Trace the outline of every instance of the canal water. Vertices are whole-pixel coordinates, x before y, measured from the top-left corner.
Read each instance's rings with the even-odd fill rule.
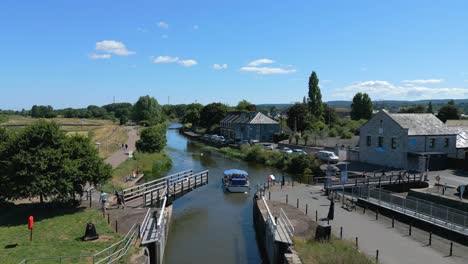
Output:
[[[199,143],[193,142],[179,134],[177,130],[169,129],[167,133],[167,150],[173,161],[173,166],[169,174],[188,169],[192,169],[196,172],[203,170],[209,170],[209,183],[195,190],[176,200],[173,207],[173,216],[168,239],[165,251],[164,262],[168,264],[203,263],[262,263],[260,252],[257,245],[253,223],[253,197],[257,183],[263,184],[266,180],[267,175],[272,174],[280,178],[284,174],[273,168],[253,165],[242,161],[228,158],[218,153],[207,153],[202,151],[203,146]],[[248,171],[252,188],[250,194],[228,193],[223,192],[221,182],[224,170],[233,168],[240,169]],[[171,124],[172,128],[178,124]]]

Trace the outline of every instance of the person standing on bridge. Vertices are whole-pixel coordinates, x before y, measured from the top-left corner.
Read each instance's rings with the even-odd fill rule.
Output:
[[[106,206],[107,198],[107,194],[103,191],[101,191],[100,199],[102,207],[103,214],[105,214]]]

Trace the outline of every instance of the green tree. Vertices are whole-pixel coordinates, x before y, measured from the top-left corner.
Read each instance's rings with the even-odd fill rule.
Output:
[[[141,132],[140,139],[136,143],[136,147],[138,151],[143,152],[148,152],[150,153],[159,152],[165,148],[167,142],[166,135],[166,131],[167,127],[163,124],[159,124],[157,125],[151,126],[142,130]]]
[[[313,155],[293,155],[293,156],[290,161],[288,168],[289,171],[294,174],[303,174],[308,168],[307,172],[309,175],[311,171],[315,176],[319,176],[322,174],[320,168],[319,169],[320,163]]]
[[[103,159],[99,157],[98,151],[92,144],[89,138],[78,136],[66,136],[56,122],[39,121],[24,129],[8,143],[0,155],[1,166],[0,175],[0,193],[6,198],[11,199],[39,197],[41,202],[46,198],[65,200],[74,198],[75,194],[82,192],[82,186],[88,182],[96,184],[105,181],[111,177],[111,167],[104,163]]]
[[[186,123],[191,123],[193,126],[198,127],[200,123],[200,114],[203,107],[201,104],[193,103],[195,104],[190,104],[187,108],[187,110],[184,115],[183,118],[183,122]]]
[[[128,119],[127,115],[121,115],[119,119],[120,123],[120,125],[126,125],[128,121]]]
[[[309,79],[309,89],[308,93],[309,99],[309,106],[310,112],[313,118],[317,120],[321,120],[323,116],[323,108],[322,97],[321,92],[319,86],[319,80],[315,72],[316,71],[313,71]]]
[[[307,108],[304,104],[300,103],[297,103],[288,109],[287,114],[288,118],[287,121],[287,125],[292,129],[298,131],[303,131],[305,128],[306,124]]]
[[[445,123],[447,120],[451,120],[456,119],[456,120],[460,119],[461,113],[460,115],[460,111],[455,105],[451,104],[447,104],[440,109],[437,116],[441,121]]]
[[[432,102],[429,102],[428,105],[426,112],[427,113],[434,113],[433,110]]]
[[[353,100],[351,106],[351,119],[354,120],[366,119],[370,119],[372,115],[372,102],[370,98],[367,93],[357,93],[353,98]]]
[[[327,105],[329,104],[324,104],[324,120],[327,125],[330,125],[335,123],[338,117],[337,116],[335,109],[329,106]]]
[[[304,136],[303,134],[304,144],[306,146],[307,146],[309,138],[309,134],[305,134]]]
[[[245,100],[241,100],[238,104],[237,103],[236,110],[241,111],[256,111],[256,106],[253,104]]]
[[[402,113],[426,113],[427,111],[426,107],[423,106],[425,105],[417,105],[415,106],[402,108],[399,112]]]
[[[150,125],[154,125],[162,121],[162,109],[161,107],[155,98],[148,95],[144,96],[141,96],[135,104],[133,108],[132,117],[133,121],[140,123],[148,124]]]
[[[226,116],[228,110],[227,106],[221,103],[210,103],[212,104],[205,105],[202,109],[200,113],[200,122],[202,126],[206,128],[210,128],[214,125],[219,125],[221,120]]]

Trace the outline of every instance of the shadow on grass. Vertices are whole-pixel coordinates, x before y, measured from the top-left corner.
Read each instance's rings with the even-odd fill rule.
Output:
[[[26,204],[15,205],[11,204],[0,204],[0,226],[10,226],[27,225],[28,221],[28,217],[32,215],[34,218],[34,222],[38,222],[42,220],[65,215],[72,214],[83,211],[87,208],[83,206],[80,207],[72,205],[68,203],[61,203],[51,202],[42,204],[38,203]]]

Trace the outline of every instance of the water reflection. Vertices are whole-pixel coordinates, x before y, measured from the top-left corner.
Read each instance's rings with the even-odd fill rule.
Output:
[[[274,174],[281,178],[281,173],[275,169],[256,165],[252,165],[242,161],[230,159],[216,152],[209,153],[201,151],[203,146],[198,143],[190,141],[180,135],[177,130],[169,129],[167,133],[168,143],[167,151],[173,160],[173,167],[169,173],[174,173],[182,170],[191,169],[195,171],[210,169],[209,184],[197,189],[175,201],[174,208],[173,220],[165,253],[165,263],[261,263],[261,257],[257,245],[253,225],[252,206],[256,183],[264,183],[268,174]],[[231,193],[225,193],[222,188],[221,180],[223,176],[223,171],[232,168],[247,170],[252,188],[249,194]]]

